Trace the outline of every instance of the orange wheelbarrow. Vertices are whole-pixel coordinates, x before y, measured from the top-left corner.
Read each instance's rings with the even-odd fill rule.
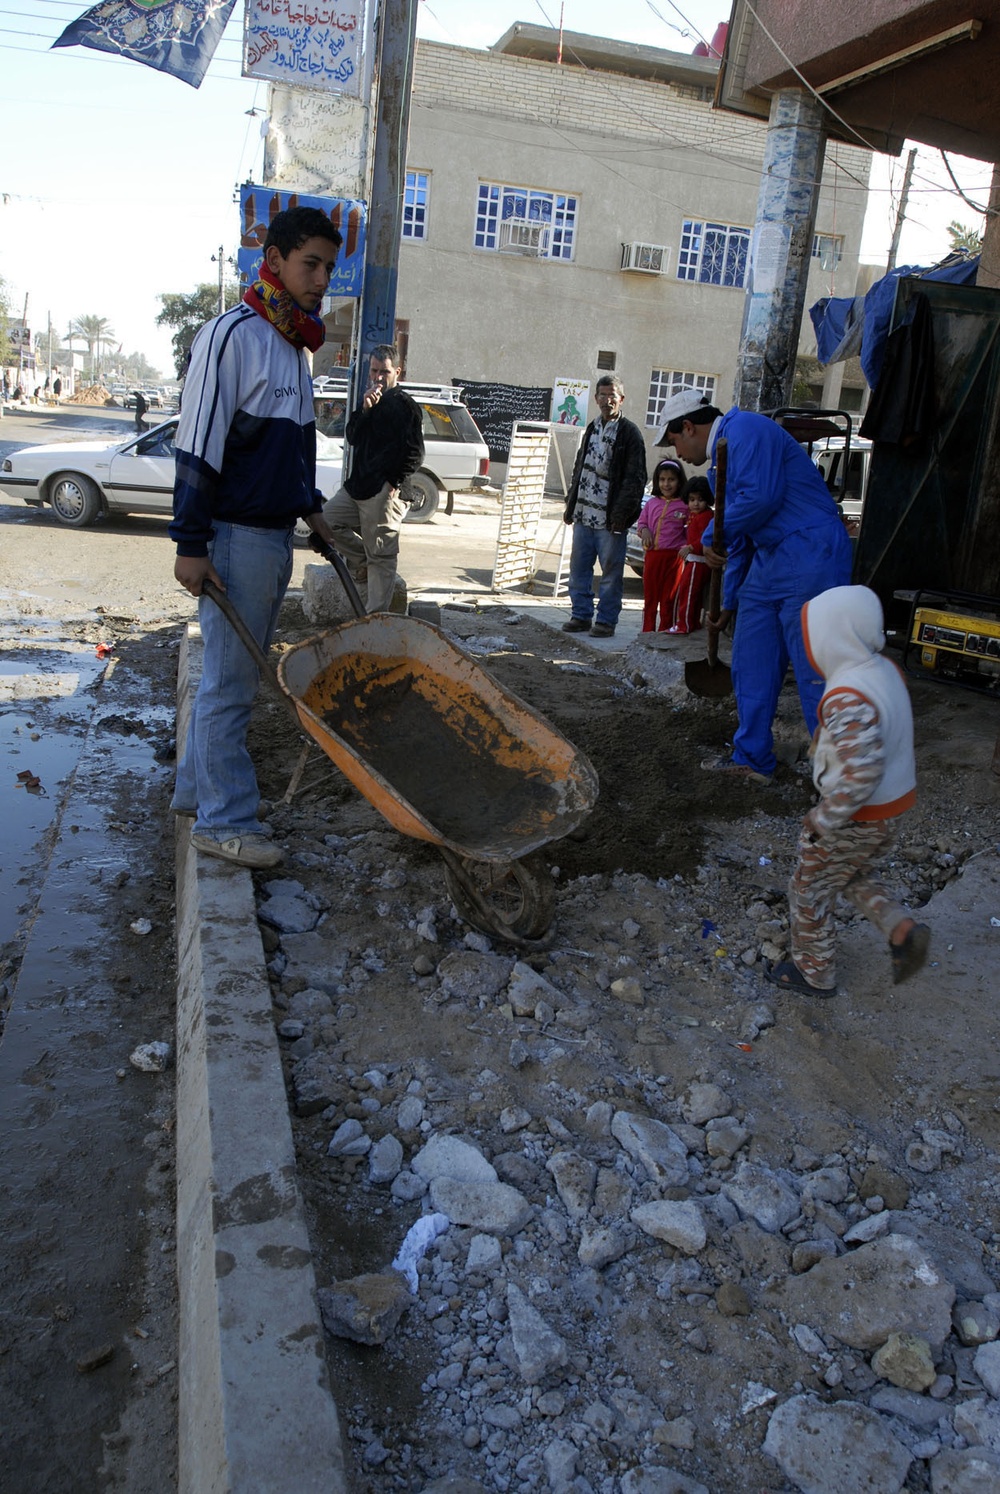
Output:
[[[598,776],[588,759],[534,709],[504,688],[433,623],[388,613],[365,615],[341,555],[315,545],[338,570],[359,617],[292,648],[281,659],[276,674],[221,591],[206,585],[206,591],[219,603],[298,722],[388,823],[404,834],[435,845],[443,858],[449,894],[463,919],[480,930],[522,948],[542,947],[552,932],[555,890],[547,868],[523,859],[573,830],[590,813],[598,792]]]

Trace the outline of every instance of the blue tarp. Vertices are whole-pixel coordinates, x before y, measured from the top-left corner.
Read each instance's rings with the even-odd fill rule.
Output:
[[[895,297],[897,280],[906,276],[960,284],[974,284],[980,258],[956,252],[933,267],[907,266],[897,267],[874,284],[864,298],[824,298],[809,309],[816,337],[819,362],[825,364],[840,360],[858,353],[857,333],[861,331],[860,350],[862,368],[869,386],[874,387],[881,371]]]

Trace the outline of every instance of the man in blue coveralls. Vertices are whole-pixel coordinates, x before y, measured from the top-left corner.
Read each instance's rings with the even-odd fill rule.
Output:
[[[850,543],[836,505],[804,448],[770,418],[734,408],[724,415],[695,388],[683,388],[668,399],[662,410],[663,427],[657,445],[672,445],[681,460],[698,466],[711,459],[708,477],[714,489],[716,445],[721,437],[727,438],[727,469],[723,519],[725,557],[711,549],[712,525],[704,535],[705,559],[714,567],[725,565],[720,627],[736,612],[732,657],[732,676],[739,720],[731,758],[709,759],[701,766],[769,783],[775,769],[772,724],[788,662],[792,662],[806,725],[810,735],[815,731],[823,683],[809,663],[804,647],[800,615],[803,604],[828,588],[849,584],[852,564]]]

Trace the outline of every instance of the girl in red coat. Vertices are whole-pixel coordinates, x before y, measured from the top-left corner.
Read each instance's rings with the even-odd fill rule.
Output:
[[[645,552],[643,570],[644,610],[642,632],[655,631],[658,611],[660,631],[669,630],[672,616],[673,596],[679,573],[679,550],[685,539],[688,507],[680,495],[684,480],[683,468],[677,460],[667,458],[658,464],[653,474],[651,496],[647,499],[637,522],[637,530]]]
[[[703,558],[702,536],[713,516],[713,495],[707,479],[703,477],[692,477],[686,484],[683,495],[688,503],[689,514],[685,541],[678,553],[679,575],[673,600],[673,622],[668,631],[673,634],[686,634],[695,630],[700,626],[702,599],[708,568]]]

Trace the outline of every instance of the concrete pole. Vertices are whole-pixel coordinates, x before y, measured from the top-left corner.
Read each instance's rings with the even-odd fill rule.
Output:
[[[814,96],[799,88],[779,91],[772,100],[755,224],[751,242],[750,265],[734,402],[744,410],[768,411],[791,403],[796,358],[808,276],[826,137],[824,108]]]
[[[994,164],[990,194],[983,236],[982,250],[976,281],[976,285],[992,288],[1000,288],[1000,165]]]
[[[918,148],[914,147],[909,151],[893,233],[887,260],[887,274],[895,268],[903,225],[905,221],[908,198]]]
[[[366,258],[360,313],[360,333],[352,403],[355,408],[366,388],[370,351],[380,343],[394,341],[396,298],[412,76],[415,50],[417,0],[383,0],[378,44],[376,116],[367,233]]]

